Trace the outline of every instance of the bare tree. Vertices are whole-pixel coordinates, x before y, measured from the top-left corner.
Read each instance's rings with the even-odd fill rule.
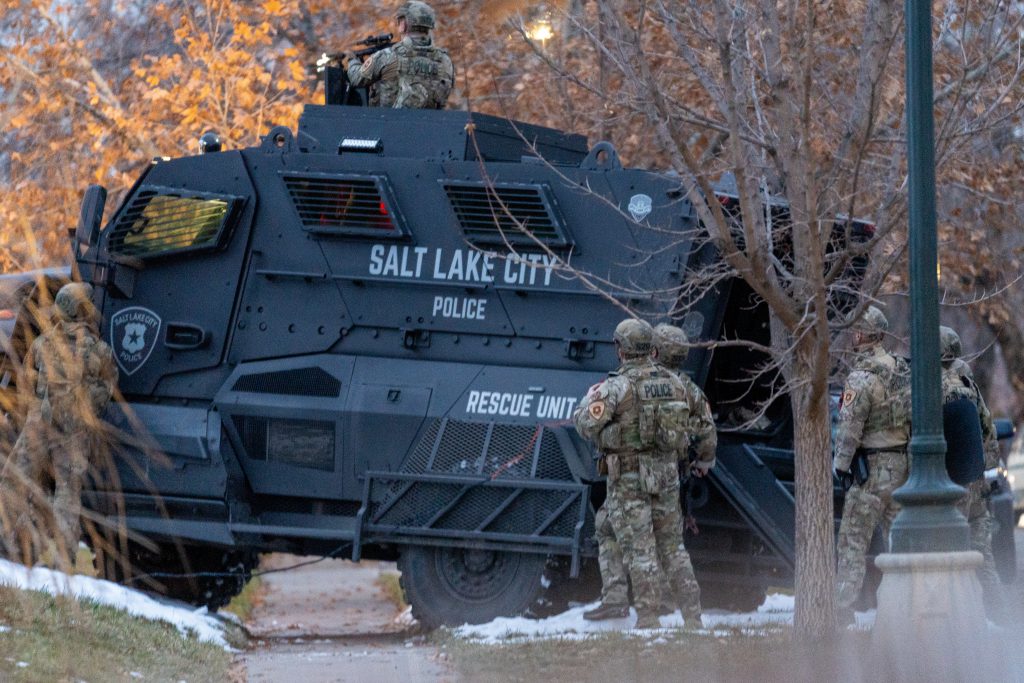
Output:
[[[599,59],[600,73],[564,67],[563,57],[532,40],[523,18],[512,21],[565,88],[567,82],[620,116],[642,121],[647,143],[680,174],[682,193],[692,202],[720,259],[699,273],[689,273],[678,294],[683,309],[724,278],[740,278],[770,310],[772,335],[761,374],[779,373],[777,388],[788,393],[793,413],[796,478],[796,631],[799,637],[824,638],[834,629],[833,513],[829,423],[829,384],[835,364],[832,342],[883,288],[904,280],[906,213],[901,9],[893,0],[868,0],[852,3],[634,0],[626,3],[600,1],[565,8],[561,21],[572,26],[577,51],[585,44]],[[938,159],[943,168],[956,170],[958,156],[973,140],[1020,111],[1020,63],[1016,53],[1020,16],[1003,2],[976,7],[954,2],[944,6],[936,42]],[[735,208],[722,206],[712,185],[727,171],[735,178]],[[873,223],[873,235],[859,240],[846,216],[864,216]],[[784,197],[789,207],[785,221],[774,221],[773,196]],[[862,277],[859,265],[870,257],[871,266]]]

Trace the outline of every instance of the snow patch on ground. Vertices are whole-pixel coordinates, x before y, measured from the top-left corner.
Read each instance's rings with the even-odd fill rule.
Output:
[[[66,595],[108,606],[148,620],[163,621],[173,625],[184,635],[193,634],[200,640],[228,648],[220,622],[204,608],[194,609],[162,603],[138,591],[107,581],[80,575],[73,576],[41,567],[30,568],[0,559],[0,584],[26,590],[40,591],[53,595]]]
[[[660,617],[661,629],[635,630],[636,612],[631,608],[629,617],[599,621],[586,621],[582,616],[584,612],[596,606],[597,602],[585,605],[576,606],[560,614],[542,619],[532,619],[524,617],[501,617],[485,624],[475,625],[467,624],[452,630],[455,637],[481,644],[499,644],[541,639],[583,640],[611,632],[620,632],[629,637],[653,638],[655,644],[667,642],[663,636],[671,629],[682,629],[684,620],[678,610],[672,614]],[[793,624],[794,596],[772,593],[756,611],[745,613],[729,612],[721,610],[706,610],[702,617],[702,628],[696,629],[696,633],[727,636],[739,632],[746,635],[763,635],[773,628]],[[874,611],[858,614],[856,628],[870,628],[874,620]]]

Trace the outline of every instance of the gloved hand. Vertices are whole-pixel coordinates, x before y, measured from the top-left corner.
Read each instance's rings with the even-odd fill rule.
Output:
[[[852,486],[855,480],[854,474],[852,472],[838,469],[834,469],[835,476],[842,486],[844,491],[848,491]]]
[[[696,461],[692,463],[690,471],[693,476],[699,478],[706,477],[713,463],[708,463],[700,461]]]

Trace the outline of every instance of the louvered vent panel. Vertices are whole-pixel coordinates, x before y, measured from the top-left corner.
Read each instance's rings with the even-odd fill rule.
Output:
[[[219,247],[242,201],[239,197],[190,193],[170,188],[143,186],[128,203],[109,234],[109,249],[113,254],[143,258]]]
[[[383,177],[374,176],[314,176],[284,175],[283,178],[302,224],[306,229],[317,232],[381,236],[400,236],[402,232]]]
[[[540,185],[509,185],[445,183],[444,188],[465,236],[470,242],[485,244],[535,244],[534,238],[550,246],[566,246],[568,242],[565,231],[552,206],[545,187]]]
[[[319,367],[313,367],[243,375],[238,378],[232,388],[233,391],[289,395],[326,397],[335,397],[339,395],[341,387],[340,381]]]

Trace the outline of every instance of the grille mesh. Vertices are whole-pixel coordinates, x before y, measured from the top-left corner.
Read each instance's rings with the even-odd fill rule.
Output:
[[[284,175],[283,179],[302,223],[308,230],[324,232],[337,232],[347,234],[367,234],[377,236],[398,236],[402,234],[386,196],[384,178],[375,176],[312,176]]]
[[[267,419],[258,417],[238,415],[233,415],[232,419],[239,435],[244,449],[249,458],[259,460],[266,460],[267,448]]]
[[[245,375],[238,378],[232,388],[233,391],[289,395],[324,397],[335,397],[340,394],[341,382],[320,367],[312,367]]]
[[[403,473],[444,475],[465,474],[466,484],[395,480],[389,481],[385,475],[374,497],[376,503],[373,524],[387,527],[426,527],[453,532],[490,532],[565,538],[573,536],[580,509],[577,501],[570,504],[542,531],[541,526],[569,500],[564,490],[520,489],[512,481],[510,487],[490,487],[485,484],[489,481],[538,479],[575,482],[554,434],[539,426],[482,423],[440,419],[430,424],[423,438],[402,468]],[[493,521],[487,519],[500,509]],[[444,510],[458,498],[450,510]]]
[[[498,479],[524,479],[531,478],[573,481],[573,477],[553,433],[540,427],[525,425],[493,424],[450,420],[434,420],[401,471],[414,473],[461,474],[483,474]],[[538,451],[536,442],[539,438],[541,443]],[[490,439],[486,438],[490,429]],[[433,453],[433,463],[429,462]]]
[[[444,188],[467,240],[474,243],[489,244],[536,244],[533,238],[551,246],[564,246],[568,244],[565,232],[553,209],[543,185],[510,185],[445,183]]]

